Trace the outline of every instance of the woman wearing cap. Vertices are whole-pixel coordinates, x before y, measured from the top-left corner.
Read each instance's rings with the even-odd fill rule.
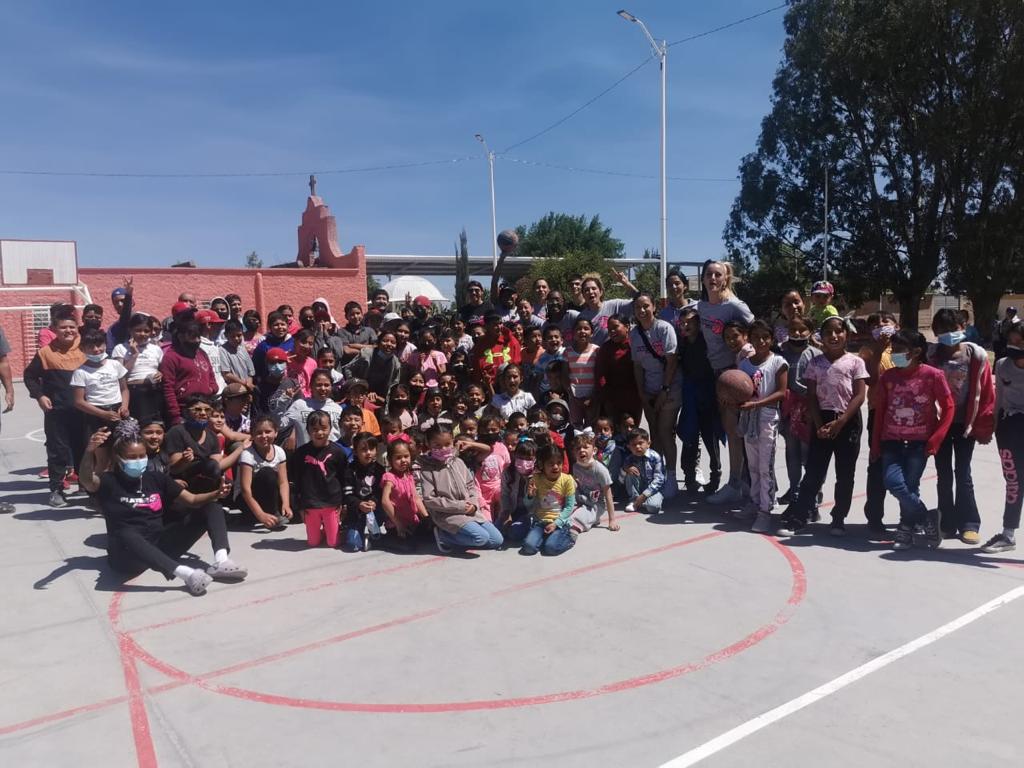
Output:
[[[593,273],[582,275],[581,290],[583,305],[579,311],[579,317],[589,320],[593,329],[592,342],[599,346],[607,340],[607,321],[610,316],[622,313],[633,314],[633,299],[603,299],[605,289],[600,275]],[[616,281],[634,295],[638,295],[638,290],[623,273],[612,268],[611,272]]]

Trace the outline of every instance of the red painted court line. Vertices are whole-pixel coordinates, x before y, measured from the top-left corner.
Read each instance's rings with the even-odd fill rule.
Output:
[[[806,574],[799,557],[771,537],[763,537],[786,559],[792,573],[792,585],[787,603],[772,620],[736,642],[701,659],[671,668],[607,684],[591,689],[584,689],[517,698],[446,702],[410,703],[372,703],[314,700],[266,693],[233,686],[221,686],[209,681],[222,672],[194,676],[156,659],[159,671],[188,681],[206,690],[244,700],[292,708],[387,714],[421,714],[516,708],[579,700],[633,689],[669,680],[703,669],[732,657],[763,641],[787,622],[806,595]],[[718,532],[624,558],[616,558],[618,562],[725,534]],[[529,583],[535,585],[574,573],[593,570],[593,566]],[[518,585],[501,592],[507,593],[528,586]],[[149,658],[141,657],[147,664]]]
[[[98,701],[85,705],[44,715],[28,720],[0,727],[0,736],[61,720],[77,715],[100,710],[124,703],[128,700],[128,696],[124,695]]]
[[[118,631],[118,643],[128,696],[130,720],[139,768],[154,768],[158,765],[136,661],[131,647],[133,642],[128,635]],[[124,592],[114,594],[108,609],[108,617],[115,628]]]
[[[388,575],[408,570],[445,562],[447,558],[436,556],[430,558],[375,571],[320,583],[315,585],[285,592],[279,592],[269,596],[251,600],[228,607],[206,611],[175,618],[125,631],[134,635],[140,633],[184,623],[208,616],[219,615],[279,600],[373,577]]]

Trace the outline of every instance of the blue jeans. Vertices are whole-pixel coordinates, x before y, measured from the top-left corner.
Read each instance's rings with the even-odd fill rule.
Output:
[[[490,522],[481,522],[471,521],[464,526],[454,535],[438,528],[438,533],[442,542],[451,547],[461,549],[497,549],[502,546],[504,540],[498,529]]]
[[[980,517],[975,497],[971,467],[971,463],[976,442],[973,437],[963,437],[964,424],[953,424],[935,456],[937,475],[938,506],[941,516],[943,533],[955,534],[970,530],[976,531],[980,530]]]
[[[624,484],[627,502],[632,505],[639,494],[646,492],[640,486],[640,478],[629,474],[626,474]],[[659,491],[647,497],[641,508],[635,511],[644,512],[650,514],[656,514],[661,511],[663,503],[663,496]]]
[[[884,441],[882,445],[882,471],[886,489],[898,500],[900,507],[900,526],[906,528],[925,521],[928,509],[919,496],[920,481],[927,462],[926,445],[924,441]]]
[[[568,527],[557,528],[549,534],[544,533],[545,524],[535,521],[524,539],[520,552],[531,556],[539,551],[546,555],[552,556],[561,554],[574,546],[575,542]]]
[[[364,542],[362,530],[354,528],[346,528],[343,532],[341,547],[342,550],[349,553],[362,551],[364,547]]]
[[[783,432],[785,447],[785,455],[790,502],[795,502],[799,497],[799,488],[807,461],[809,453],[809,444],[804,442],[797,437],[791,434],[790,430],[786,428]]]

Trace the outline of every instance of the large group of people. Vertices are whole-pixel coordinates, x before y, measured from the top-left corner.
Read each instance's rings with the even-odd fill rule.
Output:
[[[831,470],[836,479],[828,531],[845,536],[864,428],[870,449],[864,510],[870,534],[899,548],[935,547],[951,536],[993,553],[1013,549],[1021,511],[1019,479],[1024,471],[1024,328],[1008,325],[994,373],[986,349],[966,339],[962,314],[942,309],[933,318],[934,344],[882,311],[867,318],[871,340],[852,350],[849,322],[835,311],[830,283],[815,283],[807,300],[797,288],[781,296],[777,315],[758,319],[734,292],[731,265],[708,260],[701,271],[699,299],[688,297],[688,279],[678,271],[668,273],[666,302],[636,289],[624,274],[612,272],[625,298],[607,298],[602,276],[587,273],[561,287],[538,278],[527,291],[493,281],[490,302],[482,284],[471,281],[458,311],[438,311],[424,296],[395,301],[383,291],[344,304],[339,318],[323,296],[297,309],[283,304],[263,317],[234,294],[202,301],[185,292],[166,314],[139,311],[130,278],[110,297],[116,320],[104,329],[103,307],[56,304],[23,377],[43,413],[51,507],[63,507],[76,482],[107,519],[109,563],[122,572],[154,569],[201,595],[212,579],[237,580],[247,575],[231,558],[227,530],[236,524],[273,532],[301,522],[309,546],[407,551],[432,543],[440,552],[517,547],[521,554],[561,555],[597,525],[617,532],[619,514],[657,514],[679,493],[701,498],[759,533],[799,537],[819,518],[823,484]],[[995,437],[1007,486],[1003,527],[983,544],[971,475],[972,452]],[[189,567],[180,557],[206,532],[212,542],[215,563],[206,570]],[[919,492],[927,457],[933,456],[938,476],[938,508],[929,510]],[[779,495],[774,459],[781,436],[789,490]],[[899,525],[889,530],[883,521],[886,492],[899,501]]]

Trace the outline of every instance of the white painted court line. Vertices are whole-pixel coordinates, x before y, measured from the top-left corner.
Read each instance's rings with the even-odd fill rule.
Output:
[[[914,652],[931,644],[1019,598],[1024,596],[1023,584],[988,602],[952,621],[862,665],[814,689],[754,718],[683,754],[662,764],[659,768],[686,768],[710,757],[764,728],[835,693],[840,690]]]

